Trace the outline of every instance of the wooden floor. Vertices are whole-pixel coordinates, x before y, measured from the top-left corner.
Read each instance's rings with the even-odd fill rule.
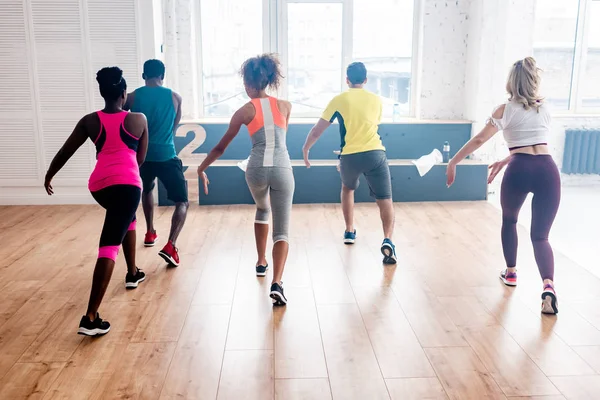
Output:
[[[451,203],[397,204],[396,241],[399,260],[397,267],[382,267],[379,249],[381,238],[378,211],[373,205],[356,205],[358,242],[350,248],[340,242],[343,224],[339,205],[294,207],[291,253],[284,279],[289,306],[273,309],[268,294],[270,278],[256,278],[252,206],[210,207],[192,206],[180,242],[182,266],[168,270],[155,253],[159,250],[139,247],[138,264],[149,277],[136,291],[124,290],[125,266],[121,256],[100,313],[113,324],[111,332],[103,338],[85,338],[75,334],[79,319],[85,310],[103,212],[96,206],[0,207],[0,399],[104,399],[127,398],[160,399],[490,399],[600,399],[600,280],[563,255],[556,253],[560,313],[557,318],[539,315],[541,285],[526,232],[521,230],[519,288],[509,290],[496,277],[503,265],[499,237],[499,212],[489,203]],[[172,209],[162,208],[156,213],[160,239],[167,235]]]

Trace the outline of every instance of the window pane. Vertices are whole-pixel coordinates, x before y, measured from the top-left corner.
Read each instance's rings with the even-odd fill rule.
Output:
[[[244,90],[243,83],[239,73],[240,68],[245,59],[262,53],[263,42],[262,21],[262,0],[201,0],[202,58],[202,69],[204,108],[204,115],[229,117],[248,100]]]
[[[341,91],[342,73],[342,27],[343,7],[342,3],[288,3],[288,69],[287,73],[288,91],[288,99],[294,104],[294,116],[319,116],[331,99]]]
[[[600,1],[593,0],[588,7],[590,11],[588,21],[589,29],[587,33],[588,46],[587,53],[586,68],[580,85],[580,89],[582,100],[582,106],[585,108],[600,108]]]
[[[542,94],[554,110],[567,110],[569,106],[571,82],[572,81],[573,63],[579,0],[545,0],[536,2],[536,17],[534,33],[534,55],[540,68],[544,71],[542,75]]]
[[[367,88],[382,97],[384,117],[391,117],[393,113],[393,105],[398,102],[401,115],[406,116],[410,114],[410,87],[411,79],[414,0],[354,0],[353,49],[353,60],[365,63],[368,71],[368,78]]]

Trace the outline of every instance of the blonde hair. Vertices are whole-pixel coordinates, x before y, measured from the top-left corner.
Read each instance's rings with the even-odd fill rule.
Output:
[[[534,107],[538,112],[544,98],[538,94],[541,78],[539,74],[541,70],[537,67],[535,59],[531,57],[527,57],[514,63],[509,74],[506,89],[510,96],[509,100],[523,105],[524,110],[528,110]]]

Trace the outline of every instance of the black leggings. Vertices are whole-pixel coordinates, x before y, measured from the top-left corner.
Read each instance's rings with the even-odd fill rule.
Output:
[[[550,155],[533,155],[516,153],[512,155],[503,179],[501,189],[502,223],[502,244],[507,267],[516,267],[518,239],[516,226],[519,212],[528,194],[533,192],[531,229],[530,234],[539,271],[542,279],[554,279],[554,258],[552,249],[548,241],[548,236],[559,206],[561,194],[560,174],[556,165]]]
[[[136,213],[141,197],[141,188],[131,185],[113,185],[92,193],[92,195],[99,205],[107,210],[100,240],[98,258],[108,258],[116,261],[118,252],[128,230],[135,230],[136,220]]]

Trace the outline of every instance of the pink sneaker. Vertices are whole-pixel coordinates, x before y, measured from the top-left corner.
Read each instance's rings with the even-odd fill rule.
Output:
[[[516,272],[510,273],[506,270],[503,270],[500,275],[500,278],[506,286],[517,286],[517,276]]]

